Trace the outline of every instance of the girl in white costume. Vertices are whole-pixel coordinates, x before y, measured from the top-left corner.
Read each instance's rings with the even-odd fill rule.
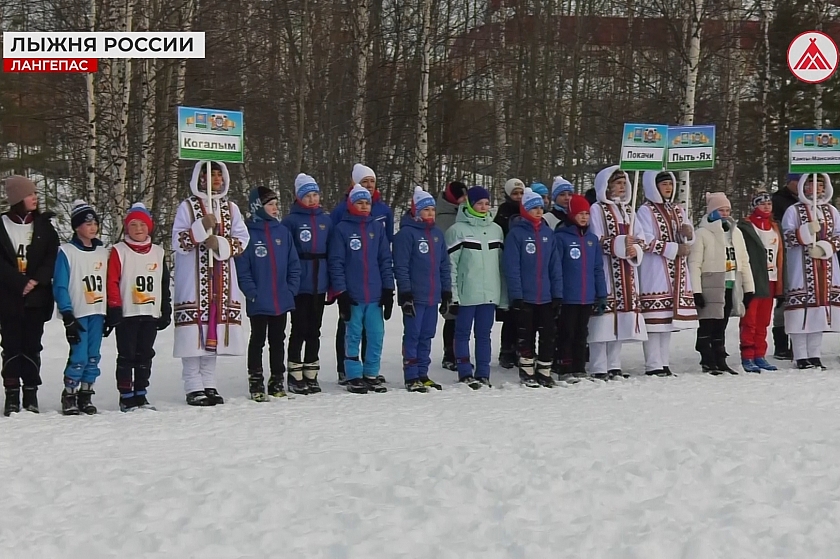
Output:
[[[799,369],[822,368],[820,349],[824,332],[840,332],[840,271],[835,253],[840,247],[840,214],[831,204],[833,190],[828,174],[818,176],[816,208],[813,207],[813,177],[805,174],[800,178],[798,188],[799,202],[789,207],[783,216],[782,228],[786,249],[785,262],[788,274],[786,289],[785,326],[792,342],[794,359]]]
[[[642,312],[646,322],[648,340],[643,343],[646,375],[670,376],[669,360],[671,331],[698,328],[697,315],[686,258],[694,241],[694,230],[681,207],[673,202],[676,182],[674,175],[669,172],[646,171],[643,176],[643,185],[646,202],[639,208],[634,226],[634,235],[645,239],[645,257],[640,266],[640,281]]]
[[[173,224],[172,243],[175,258],[173,303],[175,322],[174,356],[182,359],[182,375],[189,405],[206,406],[224,403],[216,388],[215,373],[217,355],[244,355],[246,342],[242,326],[244,299],[238,285],[234,256],[241,255],[249,241],[249,235],[238,207],[227,199],[230,180],[225,164],[213,162],[211,172],[212,204],[208,201],[206,169],[207,161],[200,161],[195,166],[190,184],[192,195],[180,204]]]
[[[596,378],[606,379],[621,376],[628,377],[621,370],[620,352],[623,341],[647,341],[647,331],[641,311],[637,270],[643,259],[644,238],[635,239],[629,232],[632,196],[629,176],[616,165],[600,170],[595,179],[595,189],[598,202],[591,207],[590,231],[599,238],[603,252],[604,270],[608,296],[605,314],[592,317],[589,322],[590,374]]]

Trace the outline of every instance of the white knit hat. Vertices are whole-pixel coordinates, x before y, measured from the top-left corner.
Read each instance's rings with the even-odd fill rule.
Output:
[[[514,190],[518,188],[523,190],[524,193],[525,186],[524,182],[517,178],[513,178],[508,180],[505,184],[504,189],[507,196],[511,196]]]
[[[371,168],[359,163],[358,163],[353,166],[352,176],[354,184],[360,184],[364,178],[368,177],[372,177],[376,180],[376,176],[374,172]]]
[[[370,192],[365,188],[358,184],[356,184],[350,192],[348,196],[348,200],[351,205],[363,199],[367,199],[370,203],[372,199]]]
[[[414,192],[412,199],[412,205],[415,215],[419,213],[423,209],[430,207],[434,207],[436,204],[434,197],[423,189],[421,186],[416,186]]]
[[[295,195],[298,200],[300,200],[310,192],[315,192],[320,193],[319,187],[314,178],[309,175],[301,173],[295,178]]]
[[[539,207],[543,207],[543,200],[541,196],[530,188],[525,188],[522,200],[522,204],[523,208],[527,211]]]

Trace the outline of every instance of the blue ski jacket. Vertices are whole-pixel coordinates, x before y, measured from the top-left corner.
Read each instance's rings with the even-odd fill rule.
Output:
[[[436,225],[415,220],[407,211],[400,221],[400,229],[394,237],[393,248],[394,274],[399,294],[412,293],[415,303],[432,306],[441,303],[441,291],[451,291],[451,277],[449,256],[443,234]]]
[[[328,238],[333,225],[330,216],[325,213],[321,207],[307,208],[295,202],[292,206],[289,214],[282,220],[282,224],[290,231],[301,265],[300,288],[298,292],[302,294],[324,294],[328,292],[329,280],[327,261]]]
[[[263,315],[278,316],[295,309],[294,298],[298,292],[300,284],[301,270],[300,262],[289,231],[279,220],[265,220],[251,217],[246,223],[251,239],[244,252],[235,260],[239,286],[246,298],[247,316]]]
[[[545,222],[540,220],[536,225],[526,218],[523,218],[512,222],[509,232],[505,240],[503,258],[509,301],[520,299],[527,303],[539,305],[549,303],[555,298],[563,298],[563,273],[560,256],[555,247],[554,234]]]
[[[354,303],[361,304],[378,303],[383,289],[394,290],[394,279],[390,244],[383,228],[372,215],[360,216],[348,212],[333,229],[328,244],[328,261],[331,296],[347,291]]]
[[[593,304],[596,298],[607,298],[607,292],[603,266],[603,255],[598,238],[586,228],[582,229],[574,224],[569,226],[558,228],[555,232],[556,249],[560,257],[563,275],[563,298],[564,304]]]

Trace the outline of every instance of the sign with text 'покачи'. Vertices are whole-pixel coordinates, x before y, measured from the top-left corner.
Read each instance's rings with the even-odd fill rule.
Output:
[[[831,173],[840,172],[840,130],[790,130],[789,135],[789,173]]]
[[[683,126],[669,127],[667,137],[666,163],[665,168],[669,171],[707,170],[713,169],[715,160],[715,125],[701,125],[699,126]]]
[[[244,162],[243,119],[242,112],[217,109],[186,107],[178,107],[178,125],[179,159],[202,160],[238,163]]]
[[[652,124],[625,124],[623,133],[620,160],[620,169],[625,170],[641,171],[650,170],[659,171],[663,169],[668,127],[664,125]]]

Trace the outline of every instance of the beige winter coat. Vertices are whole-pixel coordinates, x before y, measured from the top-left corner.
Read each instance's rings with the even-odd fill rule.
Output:
[[[688,260],[689,271],[694,292],[703,294],[706,304],[705,308],[697,310],[699,319],[720,319],[724,317],[726,269],[726,240],[721,219],[710,223],[704,215],[696,232],[696,242],[692,245]],[[732,232],[732,240],[735,251],[736,271],[735,283],[732,295],[733,307],[732,316],[743,316],[745,311],[743,304],[743,293],[754,293],[754,282],[750,266],[748,254],[742,233],[733,222],[729,222]]]

